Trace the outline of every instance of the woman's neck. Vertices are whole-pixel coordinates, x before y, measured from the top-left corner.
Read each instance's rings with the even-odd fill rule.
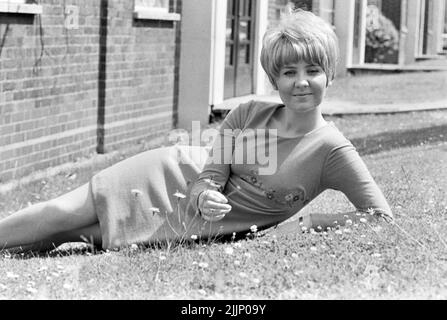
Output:
[[[304,112],[296,112],[290,109],[286,107],[281,108],[281,112],[277,119],[281,124],[281,126],[285,132],[288,132],[292,135],[304,135],[325,125],[326,123],[322,115],[321,111],[321,107],[319,106],[314,109]]]

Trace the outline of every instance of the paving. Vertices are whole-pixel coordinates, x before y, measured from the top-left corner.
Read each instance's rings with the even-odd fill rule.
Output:
[[[418,111],[441,110],[447,110],[447,98],[442,100],[412,103],[380,104],[361,104],[348,101],[325,100],[322,104],[322,111],[324,115],[330,115],[335,116],[339,115],[372,114],[387,114]],[[272,102],[277,103],[281,103],[280,97],[276,94],[268,95],[254,95],[250,95],[229,99],[218,105],[214,106],[213,111],[220,112],[236,108],[240,104],[252,100]]]

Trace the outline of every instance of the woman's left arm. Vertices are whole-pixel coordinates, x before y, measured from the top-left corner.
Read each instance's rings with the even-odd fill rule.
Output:
[[[341,226],[346,220],[357,221],[361,219],[373,220],[380,216],[389,222],[394,218],[390,207],[382,192],[378,186],[361,158],[353,145],[348,141],[342,145],[335,147],[331,150],[325,162],[321,178],[321,184],[324,189],[328,188],[343,192],[355,207],[357,211],[338,214],[311,214],[311,225],[315,228],[319,226],[323,228],[334,225],[335,220]]]

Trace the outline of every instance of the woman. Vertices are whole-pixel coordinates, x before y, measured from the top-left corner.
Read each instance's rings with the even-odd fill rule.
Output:
[[[334,78],[338,52],[338,41],[331,27],[312,13],[299,10],[283,17],[279,25],[267,31],[263,40],[261,63],[283,103],[277,104],[250,101],[233,110],[223,122],[207,159],[207,149],[196,146],[175,146],[150,150],[109,167],[93,177],[90,182],[58,198],[28,207],[0,221],[0,244],[3,248],[18,247],[48,249],[68,241],[80,241],[81,235],[106,249],[138,243],[214,237],[274,226],[297,213],[313,199],[326,189],[334,189],[342,191],[359,211],[334,215],[312,214],[306,218],[305,226],[321,229],[334,225],[335,220],[342,221],[346,216],[357,221],[360,214],[372,218],[380,216],[392,219],[390,207],[353,146],[332,123],[327,123],[322,116],[321,106],[326,90]]]

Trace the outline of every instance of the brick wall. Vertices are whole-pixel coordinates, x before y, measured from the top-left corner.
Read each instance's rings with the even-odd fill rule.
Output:
[[[176,36],[178,24],[171,21],[137,20],[132,19],[133,2],[126,0],[115,0],[109,3],[108,14],[107,49],[107,76],[105,102],[105,145],[106,151],[119,148],[123,145],[136,141],[163,135],[167,130],[172,129],[173,121],[174,100],[176,95],[175,89],[176,51],[179,41]]]
[[[178,23],[133,19],[133,1],[123,0],[106,1],[76,0],[38,0],[44,12],[40,15],[0,13],[0,182],[26,175],[36,170],[58,165],[97,152],[105,152],[161,135],[172,128],[175,106],[175,100],[178,40]],[[64,6],[75,5],[79,10],[78,28],[65,28],[66,17]]]

